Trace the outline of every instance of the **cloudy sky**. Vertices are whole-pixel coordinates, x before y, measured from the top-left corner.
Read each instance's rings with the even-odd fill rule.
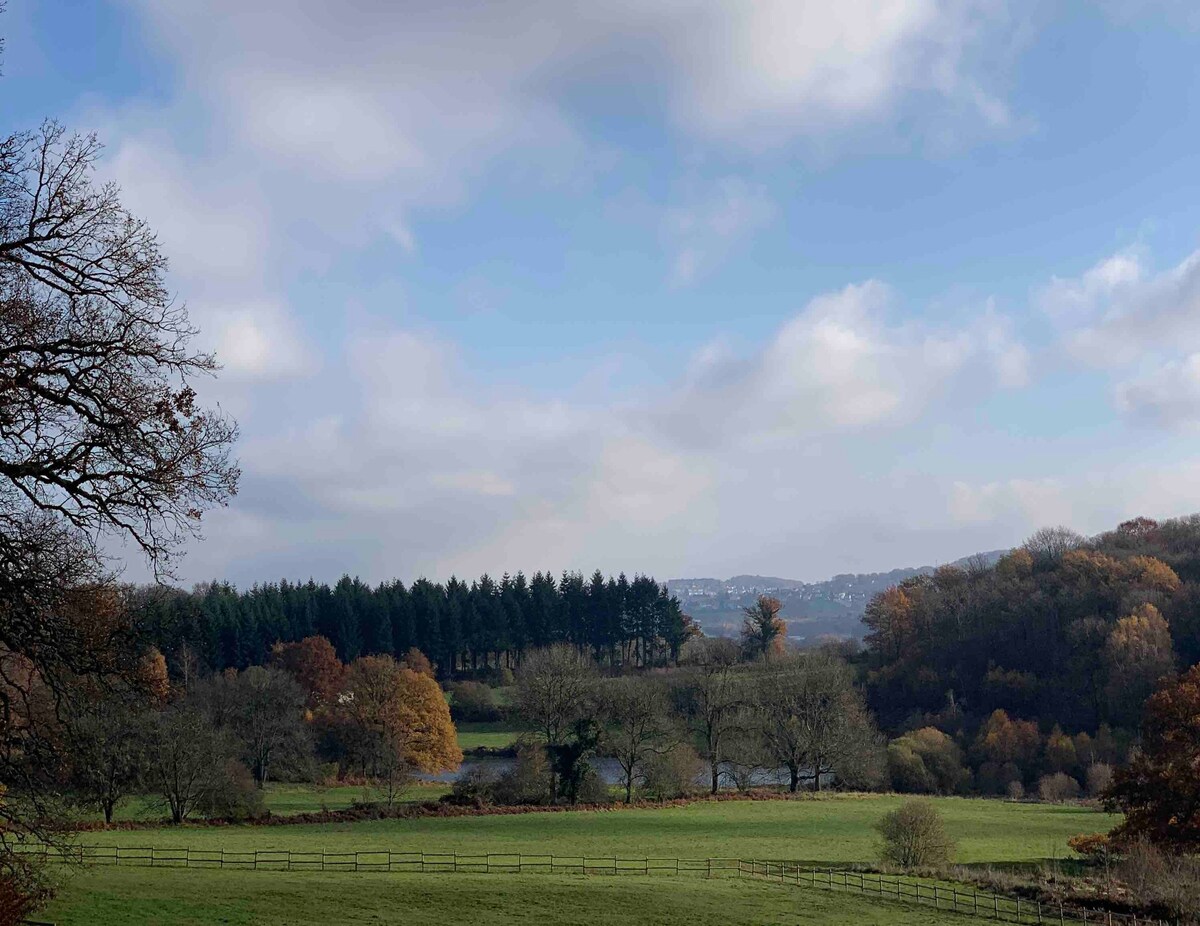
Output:
[[[105,175],[120,181],[128,205],[153,223],[172,262],[171,282],[225,368],[202,392],[240,420],[243,489],[228,509],[214,514],[180,570],[180,580],[448,576],[567,568],[648,571],[660,577],[758,572],[806,579],[940,561],[1018,543],[1035,527],[1061,522],[1092,533],[1131,515],[1171,516],[1200,510],[1200,20],[1187,0],[1012,2],[1008,0],[642,0],[439,2],[276,0],[9,1],[0,133],[55,117],[106,141]]]

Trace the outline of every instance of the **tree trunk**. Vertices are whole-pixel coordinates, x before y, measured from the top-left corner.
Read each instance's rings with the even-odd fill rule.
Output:
[[[626,776],[625,791],[625,803],[630,805],[632,797],[632,781],[633,775],[631,773]]]
[[[105,800],[102,804],[105,822],[107,824],[111,824],[113,815],[114,806],[114,802],[110,800]]]
[[[790,763],[788,766],[790,778],[789,790],[793,793],[797,792],[800,776],[799,766]]]
[[[718,762],[713,762],[710,769],[711,773],[711,793],[716,794],[719,787],[719,779],[720,771]]]

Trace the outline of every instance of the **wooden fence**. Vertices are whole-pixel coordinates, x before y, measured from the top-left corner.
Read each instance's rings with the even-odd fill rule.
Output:
[[[884,874],[853,869],[815,867],[798,862],[725,858],[694,859],[663,857],[629,858],[512,853],[437,853],[382,850],[339,851],[245,850],[81,845],[60,849],[28,844],[19,848],[46,861],[80,865],[305,872],[309,871],[398,873],[465,872],[496,874],[551,873],[587,875],[641,875],[751,878],[788,885],[854,893],[909,903],[926,904],[940,910],[1024,926],[1062,926],[1084,924],[1099,926],[1169,926],[1157,919],[1023,899],[914,876]]]

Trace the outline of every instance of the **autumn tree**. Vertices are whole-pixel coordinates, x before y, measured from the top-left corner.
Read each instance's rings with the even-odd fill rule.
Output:
[[[786,624],[779,615],[782,605],[779,599],[765,595],[760,595],[754,604],[743,609],[744,618],[741,633],[741,642],[744,651],[750,659],[768,659],[781,654],[786,643]]]
[[[1147,701],[1142,722],[1142,745],[1126,766],[1117,770],[1107,797],[1109,808],[1125,813],[1125,820],[1117,827],[1116,834],[1121,839],[1146,838],[1161,846],[1178,851],[1195,852],[1200,850],[1200,778],[1196,771],[1200,766],[1200,665],[1196,665],[1179,677],[1165,682]]]
[[[0,138],[0,647],[22,671],[7,674],[0,685],[0,777],[10,796],[0,807],[1,869],[12,870],[8,840],[25,835],[46,837],[47,799],[62,760],[56,745],[65,741],[53,721],[72,711],[81,695],[75,680],[136,677],[139,653],[127,603],[99,550],[102,537],[131,541],[158,574],[166,573],[186,540],[196,534],[201,514],[233,494],[239,473],[228,457],[236,432],[232,422],[202,406],[190,382],[217,369],[214,358],[189,347],[194,333],[182,304],[171,297],[164,284],[165,262],[150,227],[124,209],[116,185],[95,183],[93,170],[101,148],[95,136],[74,136],[50,122],[40,129]],[[47,725],[28,711],[37,688],[48,692],[56,707]]]
[[[304,694],[306,708],[311,710],[332,703],[341,689],[345,668],[328,639],[314,635],[289,643],[277,643],[272,649],[271,664],[290,675],[297,683]]]
[[[893,789],[903,792],[950,794],[960,792],[969,784],[970,774],[964,765],[964,757],[961,749],[951,736],[934,727],[925,727],[902,735],[888,744],[887,753],[888,768]]]
[[[414,771],[433,773],[455,770],[461,764],[462,758],[448,706],[436,681],[428,675],[416,672],[398,663],[391,656],[365,656],[356,660],[348,667],[344,681],[344,693],[333,712],[337,733],[345,759],[384,787],[389,804]]]
[[[1170,631],[1158,609],[1153,604],[1141,604],[1129,615],[1118,620],[1107,639],[1105,649],[1109,672],[1107,691],[1114,719],[1127,721],[1136,716],[1138,706],[1143,703],[1163,676],[1173,673],[1175,661]]]
[[[729,743],[738,728],[739,714],[746,695],[737,673],[739,652],[736,644],[730,639],[699,637],[682,647],[680,661],[683,668],[675,691],[678,706],[690,731],[699,742],[710,773],[710,791],[715,794],[718,790],[722,765],[726,760]]]

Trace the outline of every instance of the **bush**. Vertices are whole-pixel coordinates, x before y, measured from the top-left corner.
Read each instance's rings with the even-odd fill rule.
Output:
[[[928,800],[912,800],[884,816],[876,827],[882,837],[881,854],[885,861],[905,869],[942,867],[949,863],[954,850],[954,843],[947,833],[942,818],[934,806]]]
[[[1007,788],[1007,795],[1010,801],[1020,801],[1024,799],[1026,795],[1025,788],[1021,782],[1016,780],[1009,782]]]
[[[605,783],[601,774],[592,764],[584,764],[576,797],[578,803],[589,804],[605,804],[612,803],[613,799],[611,788]]]
[[[706,768],[705,764],[694,748],[688,744],[680,743],[662,754],[651,756],[643,765],[643,792],[652,799],[667,800],[682,797],[697,789],[697,780]]]
[[[517,745],[516,759],[512,767],[498,778],[492,788],[495,803],[507,805],[532,804],[543,804],[549,802],[550,776],[550,767],[544,748],[539,744],[522,742]]]
[[[1077,799],[1080,794],[1080,788],[1077,780],[1061,772],[1041,777],[1038,786],[1038,793],[1041,800],[1052,803],[1060,803]]]
[[[1093,833],[1091,834],[1079,834],[1068,839],[1068,846],[1075,852],[1084,858],[1092,862],[1100,862],[1107,858],[1111,849],[1111,840],[1109,835],[1105,833]]]
[[[1112,766],[1106,763],[1094,763],[1088,767],[1086,775],[1086,788],[1089,796],[1095,798],[1101,798],[1112,784],[1114,773]]]
[[[1164,916],[1186,922],[1196,922],[1200,917],[1200,860],[1190,856],[1166,854],[1144,839],[1138,839],[1128,847],[1125,857],[1117,868],[1117,877],[1126,885],[1136,902],[1157,916]]]
[[[471,681],[462,681],[451,686],[452,699],[450,707],[452,718],[456,723],[467,722],[493,722],[502,719],[503,714],[496,702],[492,688],[482,683]]]
[[[447,802],[459,805],[481,807],[494,803],[497,778],[490,770],[478,764],[469,768],[455,779],[452,785],[450,794],[444,798]]]
[[[210,819],[246,820],[263,816],[265,812],[263,793],[257,786],[249,769],[240,761],[233,760],[226,763],[223,775],[216,776],[211,787],[205,791],[197,802],[197,810],[203,816]]]

